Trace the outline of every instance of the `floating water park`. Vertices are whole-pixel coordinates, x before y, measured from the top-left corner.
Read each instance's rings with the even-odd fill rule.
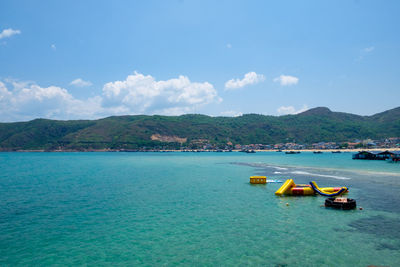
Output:
[[[319,187],[315,181],[311,181],[310,184],[296,184],[293,179],[287,179],[279,189],[275,193],[275,195],[280,196],[309,196],[318,194],[323,196],[328,197],[325,201],[325,207],[328,207],[338,209],[348,210],[356,208],[356,200],[344,197],[340,197],[344,194],[348,193],[348,188],[344,186],[340,187]],[[267,176],[250,176],[250,184],[257,184],[278,183],[283,181],[277,180],[267,180]]]

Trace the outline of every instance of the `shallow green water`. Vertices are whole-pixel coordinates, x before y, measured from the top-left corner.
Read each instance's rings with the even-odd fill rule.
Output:
[[[360,266],[375,265],[398,266],[400,261],[400,165],[377,161],[351,161],[351,154],[319,154],[305,153],[293,155],[272,152],[251,154],[235,153],[0,153],[0,265],[109,265],[152,266],[156,265],[241,266],[253,265],[272,266]],[[314,179],[320,186],[337,186],[346,185],[350,187],[349,197],[355,198],[363,210],[339,211],[323,208],[324,198],[319,196],[303,197],[276,197],[274,193],[280,184],[252,185],[248,183],[249,175],[262,174],[274,179],[294,178],[297,183],[307,183]]]

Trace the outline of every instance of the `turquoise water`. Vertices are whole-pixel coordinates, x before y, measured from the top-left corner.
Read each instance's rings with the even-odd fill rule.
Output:
[[[0,266],[50,265],[103,265],[156,266],[160,265],[231,266],[362,266],[375,265],[400,266],[400,165],[377,161],[356,161],[351,159],[351,154],[320,154],[304,153],[292,156],[274,152],[253,154],[235,153],[0,153]],[[276,197],[274,193],[280,184],[249,185],[249,175],[266,174],[271,179],[293,178],[298,183],[307,183],[313,179],[321,186],[350,186],[349,197],[357,199],[357,204],[364,210],[340,211],[323,208],[324,198],[319,196],[301,197]]]

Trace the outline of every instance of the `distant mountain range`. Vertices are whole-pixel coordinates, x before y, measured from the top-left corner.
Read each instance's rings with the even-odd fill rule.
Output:
[[[222,145],[228,142],[235,144],[271,144],[287,142],[310,143],[325,141],[339,142],[365,138],[378,139],[400,136],[400,107],[370,116],[362,116],[339,112],[333,112],[325,107],[317,107],[296,115],[276,116],[269,116],[253,114],[248,114],[238,117],[213,117],[201,115],[163,116],[155,115],[115,116],[97,120],[75,120],[65,121],[42,119],[36,119],[28,122],[0,123],[0,150],[4,151],[27,150],[60,150],[113,149],[167,148],[172,149],[182,146],[194,146],[206,143]]]

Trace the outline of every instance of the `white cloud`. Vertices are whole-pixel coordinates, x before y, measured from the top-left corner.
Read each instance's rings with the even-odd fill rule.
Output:
[[[367,47],[360,50],[358,58],[356,58],[356,61],[362,61],[364,58],[365,57],[370,54],[375,50],[375,47],[373,46],[369,46],[371,47]]]
[[[80,78],[78,78],[74,80],[69,84],[71,85],[79,87],[85,87],[92,86],[92,83],[90,81],[86,81]]]
[[[294,109],[296,108],[292,106],[282,106],[277,109],[278,114],[280,115],[297,114],[305,111],[308,110],[308,106],[307,105],[303,105],[303,107],[298,110]]]
[[[369,53],[373,51],[375,48],[376,47],[373,46],[365,48],[362,50],[366,53]]]
[[[22,32],[19,30],[14,30],[10,28],[6,29],[4,29],[0,34],[0,39],[7,38],[17,34],[19,34]]]
[[[218,95],[212,84],[207,82],[199,83],[190,81],[188,77],[182,76],[173,79],[157,81],[150,75],[144,75],[136,72],[132,75],[130,75],[123,81],[110,82],[104,85],[103,90],[103,105],[106,107],[118,108],[129,111],[129,113],[138,114],[146,113],[147,114],[160,114],[177,115],[194,111],[198,107],[214,102],[219,102],[223,100]]]
[[[226,46],[228,49],[232,48],[232,46],[229,42]]]
[[[273,82],[279,82],[281,86],[289,86],[297,84],[299,80],[299,78],[293,76],[287,75],[281,75],[278,77],[274,78]]]
[[[51,44],[51,49],[55,51],[57,50],[55,49],[57,49],[55,44]]]
[[[221,116],[232,117],[236,117],[241,116],[244,114],[241,112],[230,110],[228,111],[225,111],[220,113]]]
[[[225,89],[227,90],[232,89],[236,89],[244,87],[248,85],[255,84],[261,82],[265,80],[265,76],[261,74],[258,74],[254,72],[250,72],[245,74],[243,79],[232,79],[226,82],[225,85]]]

